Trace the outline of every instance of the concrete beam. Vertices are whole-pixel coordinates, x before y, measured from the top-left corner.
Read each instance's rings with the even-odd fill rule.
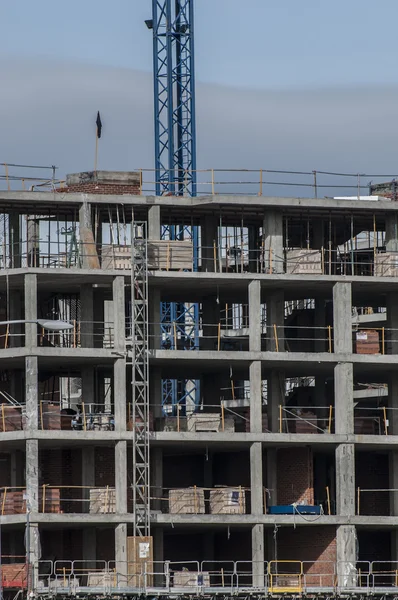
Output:
[[[264,514],[263,476],[262,455],[262,447],[261,443],[253,443],[250,448],[250,478],[251,500],[251,514],[256,515],[260,515]]]
[[[265,584],[265,562],[264,525],[260,524],[257,524],[252,527],[252,552],[253,574],[253,587],[263,589]]]
[[[39,404],[38,391],[38,360],[36,356],[29,356],[25,358],[25,392],[26,414],[26,430],[28,430],[30,435],[34,435],[38,428],[38,408]]]
[[[34,321],[38,318],[37,305],[37,275],[33,274],[26,274],[24,277],[24,293],[25,315],[25,320],[30,321]],[[37,346],[37,322],[25,323],[25,347],[31,349]]]
[[[152,241],[160,240],[161,236],[161,226],[160,205],[153,205],[148,208],[148,240],[154,240]]]
[[[113,392],[114,406],[115,430],[118,432],[125,432],[127,424],[127,383],[126,362],[126,358],[117,358],[114,363],[113,371],[114,375],[113,378]]]
[[[250,351],[258,352],[261,351],[261,336],[262,332],[261,317],[261,290],[260,283],[258,280],[254,280],[249,283],[248,290],[249,318],[249,347]]]

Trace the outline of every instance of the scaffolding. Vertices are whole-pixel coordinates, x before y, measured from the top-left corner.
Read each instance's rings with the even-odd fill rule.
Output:
[[[133,442],[133,508],[134,512],[133,535],[142,538],[150,535],[149,451],[149,391],[148,368],[148,283],[146,223],[136,222],[132,218],[131,273],[131,347],[128,355],[132,376],[132,420]]]

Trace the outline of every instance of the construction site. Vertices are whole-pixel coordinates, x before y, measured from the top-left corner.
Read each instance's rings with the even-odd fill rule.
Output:
[[[193,0],[152,0],[152,18],[144,22],[153,36],[155,168],[123,172],[97,169],[102,122],[98,111],[95,168],[58,177],[57,167],[0,164],[0,598],[131,598],[332,597],[398,596],[398,192],[395,175],[371,175],[317,171],[196,169],[196,149]]]

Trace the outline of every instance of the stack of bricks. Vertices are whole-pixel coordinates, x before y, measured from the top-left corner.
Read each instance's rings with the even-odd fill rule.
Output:
[[[22,414],[21,409],[16,408],[8,405],[3,404],[1,405],[0,420],[0,432],[18,431],[22,429]]]
[[[313,458],[311,447],[280,448],[277,453],[277,471],[278,475],[277,490],[278,505],[289,505],[294,503],[308,505],[314,505]]]
[[[57,190],[60,193],[74,193],[116,195],[141,195],[141,174],[138,172],[122,172],[92,171],[67,175],[66,186]]]
[[[27,588],[27,568],[26,564],[13,564],[2,564],[1,570],[1,574],[2,584],[3,588]]]

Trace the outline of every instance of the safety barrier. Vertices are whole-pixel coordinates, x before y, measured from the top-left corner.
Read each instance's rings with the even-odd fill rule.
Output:
[[[43,561],[33,564],[33,575],[34,589],[41,595],[60,595],[64,596],[84,594],[96,596],[115,594],[147,595],[165,593],[175,596],[210,596],[220,594],[246,595],[251,594],[297,597],[297,595],[332,594],[378,595],[383,594],[396,596],[398,585],[398,562],[349,562],[282,560],[274,560],[267,562],[235,561],[189,561],[181,562],[167,561],[161,562],[142,560],[142,562],[65,560]]]

